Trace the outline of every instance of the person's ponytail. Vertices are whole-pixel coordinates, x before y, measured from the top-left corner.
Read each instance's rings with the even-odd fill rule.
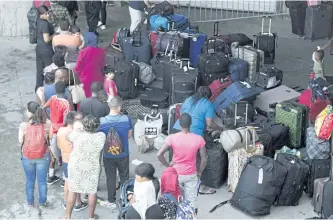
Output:
[[[44,124],[46,121],[46,114],[45,110],[41,108],[39,104],[36,102],[32,101],[27,104],[27,110],[32,114],[31,118],[28,119],[32,121],[32,124]]]
[[[157,199],[159,191],[160,191],[160,183],[158,178],[154,177],[152,178],[152,182],[154,186],[156,195],[156,199]]]

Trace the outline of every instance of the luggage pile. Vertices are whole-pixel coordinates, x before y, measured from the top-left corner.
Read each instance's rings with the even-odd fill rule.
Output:
[[[295,1],[289,0],[291,1],[285,1],[286,6],[289,10],[291,19],[292,33],[313,41],[314,40],[329,38],[331,34],[332,6],[329,1],[321,2],[317,0],[301,1]]]

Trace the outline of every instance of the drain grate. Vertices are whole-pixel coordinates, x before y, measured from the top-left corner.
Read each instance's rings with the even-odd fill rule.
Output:
[[[140,105],[142,104],[124,103],[123,104],[123,108],[126,112],[127,110],[128,115],[133,118],[137,118],[139,114],[150,114],[152,110],[153,109]]]

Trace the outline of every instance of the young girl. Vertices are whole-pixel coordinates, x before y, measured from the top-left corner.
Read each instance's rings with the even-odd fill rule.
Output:
[[[145,219],[145,215],[148,208],[156,204],[157,202],[157,198],[160,188],[159,180],[154,176],[155,170],[151,164],[147,163],[141,163],[135,170],[136,177],[135,180],[133,193],[129,192],[128,194],[128,198],[132,206],[131,207],[132,211],[127,212],[126,219],[133,219],[133,215],[136,211],[142,219]]]
[[[105,91],[109,96],[108,102],[111,98],[118,96],[117,91],[117,87],[113,79],[114,79],[114,72],[110,72],[105,75],[104,85],[104,89]]]
[[[324,52],[324,51],[317,48],[317,50],[313,53],[312,58],[312,59],[314,63],[313,71],[314,73],[314,77],[316,78],[320,77],[324,78],[323,64]]]

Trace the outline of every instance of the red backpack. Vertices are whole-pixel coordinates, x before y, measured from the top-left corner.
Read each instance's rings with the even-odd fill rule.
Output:
[[[39,159],[43,158],[47,149],[47,139],[45,136],[44,131],[44,125],[40,124],[35,125],[29,124],[25,135],[23,146],[23,156],[28,159]]]

